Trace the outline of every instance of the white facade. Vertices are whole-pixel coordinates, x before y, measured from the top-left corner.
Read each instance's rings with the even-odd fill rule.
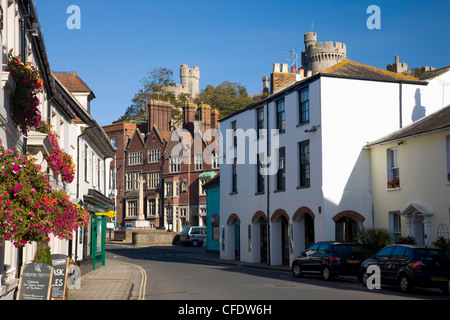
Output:
[[[220,254],[222,259],[233,260],[239,255],[241,261],[256,263],[261,261],[265,250],[260,247],[264,235],[261,231],[261,222],[265,222],[268,227],[267,245],[270,263],[276,265],[291,262],[309,243],[324,240],[354,240],[361,227],[373,227],[373,217],[370,166],[370,153],[364,147],[367,143],[396,130],[412,122],[412,116],[417,106],[417,92],[421,93],[421,105],[425,106],[427,114],[442,107],[442,94],[438,98],[431,92],[443,87],[429,85],[425,82],[411,80],[357,79],[353,77],[319,74],[295,84],[221,121],[223,160],[221,167],[221,243]],[[285,132],[272,138],[271,145],[277,137],[279,146],[285,150],[285,187],[283,191],[276,191],[277,175],[265,177],[264,193],[256,193],[257,173],[256,164],[237,164],[237,192],[232,191],[234,148],[227,145],[231,138],[225,130],[234,128],[246,130],[257,127],[257,108],[264,108],[264,129],[274,129],[276,125],[276,102],[284,98],[285,108]],[[309,142],[310,184],[306,186],[300,186],[300,143]],[[299,123],[299,91],[309,88],[309,121]],[[449,86],[444,89],[444,97],[448,100]]]
[[[49,170],[49,179],[54,189],[67,191],[73,201],[89,193],[97,193],[102,200],[107,199],[108,181],[106,168],[108,168],[110,159],[113,149],[105,133],[91,117],[88,113],[90,107],[87,96],[80,95],[80,101],[65,88],[50,85],[54,79],[48,62],[42,35],[39,29],[32,29],[32,22],[39,24],[34,5],[30,0],[30,15],[24,19],[27,26],[25,51],[22,45],[23,30],[22,23],[24,8],[24,1],[1,0],[1,7],[3,11],[3,28],[0,33],[2,46],[2,53],[0,57],[2,64],[2,87],[0,91],[0,138],[6,147],[11,149],[16,148],[24,152],[28,152],[36,158],[40,164],[43,172],[47,172],[47,166],[45,158],[52,150],[51,144],[46,135],[32,131],[27,132],[26,145],[24,137],[17,128],[10,115],[10,96],[15,87],[14,80],[6,70],[8,62],[7,54],[11,49],[15,55],[20,56],[25,52],[25,62],[30,62],[39,70],[41,78],[45,81],[43,86],[44,92],[38,97],[41,102],[39,109],[43,120],[51,125],[59,137],[58,144],[67,153],[71,155],[76,166],[76,171],[84,170],[84,163],[80,166],[76,165],[80,158],[84,156],[77,148],[86,146],[91,160],[86,162],[88,167],[86,171],[90,174],[87,180],[77,184],[77,178],[70,184],[64,183],[59,176],[55,175]],[[23,249],[17,249],[10,242],[6,242],[4,246],[0,246],[0,299],[12,299],[17,285],[19,272],[21,265],[32,261],[37,247],[36,243],[26,245]],[[83,251],[84,245],[83,229],[74,234],[74,241],[60,240],[52,236],[49,245],[52,250],[52,254],[63,254],[67,255],[71,252],[73,257],[76,261],[83,260],[87,253]],[[77,118],[86,122],[73,121]]]
[[[418,245],[432,246],[439,237],[449,240],[450,215],[450,129],[447,123],[445,130],[424,130],[418,134],[395,137],[370,145],[372,180],[372,187],[374,202],[374,226],[389,230],[393,242],[403,236],[413,237]],[[396,150],[398,162],[396,166],[399,174],[399,185],[391,188],[386,184],[389,179],[390,163],[389,159],[391,150]]]

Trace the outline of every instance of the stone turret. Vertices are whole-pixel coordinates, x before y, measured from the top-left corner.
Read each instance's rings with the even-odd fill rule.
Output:
[[[346,59],[346,45],[340,42],[327,42],[323,43],[321,42],[317,42],[317,34],[313,32],[309,32],[304,35],[305,50],[302,53],[302,65],[305,69],[307,71],[311,70],[313,74],[317,73],[330,67]]]

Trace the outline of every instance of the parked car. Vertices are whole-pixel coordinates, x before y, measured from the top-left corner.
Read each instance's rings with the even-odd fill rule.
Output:
[[[381,284],[385,284],[398,285],[404,293],[415,287],[441,288],[447,294],[449,293],[450,279],[450,255],[441,249],[421,246],[396,244],[385,247],[376,254],[362,263],[359,278],[366,287],[367,283],[367,268],[372,265],[376,265],[380,268]]]
[[[324,242],[319,242],[307,248],[308,249],[293,260],[292,267],[292,273],[294,277],[302,277],[305,273],[320,274],[327,281],[338,275],[357,275],[360,267],[361,262],[365,259],[364,253],[357,244],[326,241]]]
[[[195,247],[196,247],[203,244],[206,238],[207,234],[207,228],[203,226],[190,226],[186,227],[181,231],[180,238],[181,243],[185,245],[191,245]]]

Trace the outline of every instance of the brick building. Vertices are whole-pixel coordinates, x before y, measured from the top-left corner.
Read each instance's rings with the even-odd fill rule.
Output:
[[[186,225],[205,225],[206,213],[206,195],[201,185],[215,175],[219,168],[219,150],[213,139],[204,134],[209,129],[218,127],[218,112],[209,106],[203,104],[199,106],[189,103],[183,106],[183,121],[182,130],[176,130],[171,128],[171,105],[163,101],[151,100],[148,109],[148,120],[146,124],[120,124],[103,127],[111,139],[117,138],[117,187],[118,191],[117,206],[117,213],[118,223],[123,225],[130,224],[137,219],[140,210],[144,213],[145,219],[150,222],[151,227],[179,231]],[[139,193],[140,179],[143,179],[143,197],[140,201]],[[114,175],[114,162],[111,169]]]

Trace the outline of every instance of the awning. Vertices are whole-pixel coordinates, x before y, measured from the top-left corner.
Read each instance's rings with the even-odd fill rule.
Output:
[[[199,175],[199,179],[210,179],[214,177],[217,173],[214,171],[206,171],[204,172]]]
[[[401,212],[401,216],[412,216],[418,214],[425,216],[429,216],[433,215],[433,213],[421,205],[413,203],[414,204],[410,204],[406,209]]]

